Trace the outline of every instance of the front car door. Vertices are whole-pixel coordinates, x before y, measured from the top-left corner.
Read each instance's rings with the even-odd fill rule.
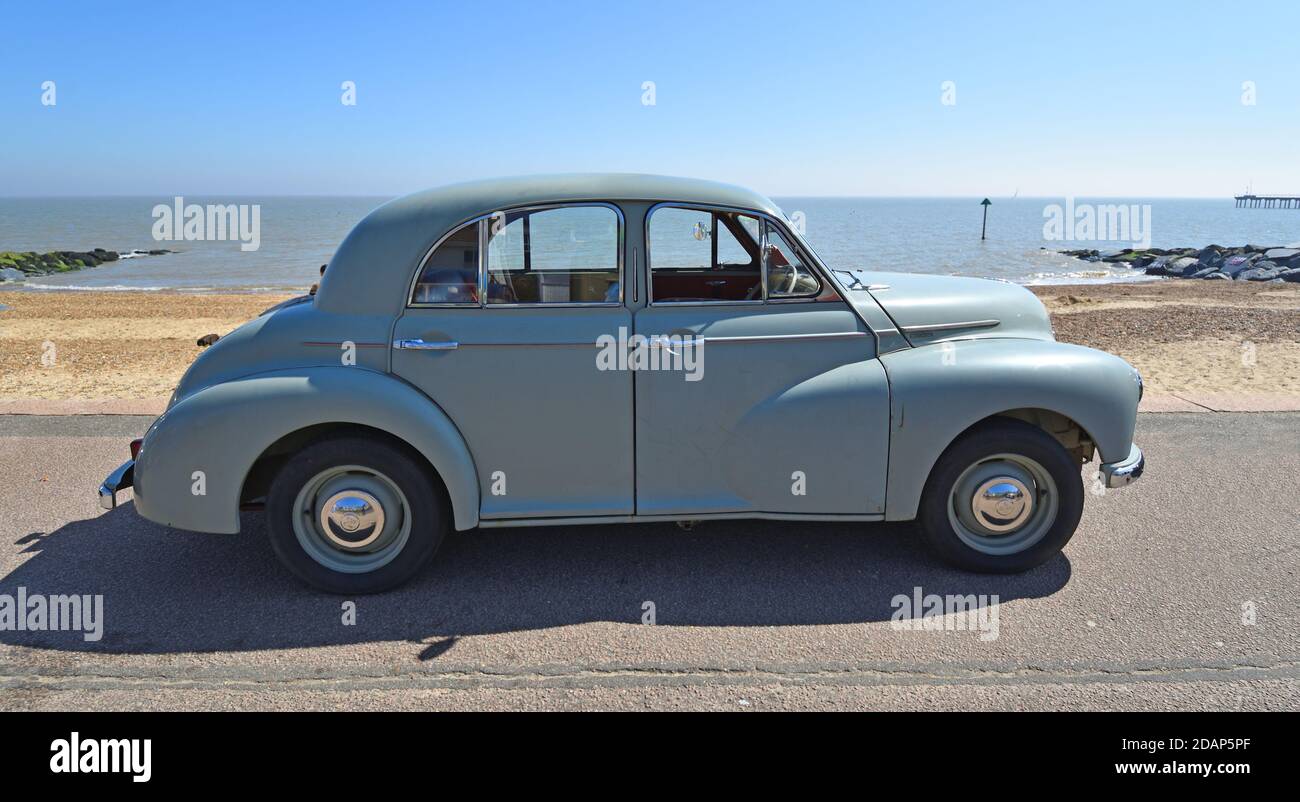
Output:
[[[510,210],[472,221],[443,238],[427,255],[412,288],[410,303],[394,329],[393,372],[422,389],[460,428],[475,462],[481,493],[482,519],[614,515],[633,513],[632,375],[625,371],[597,369],[597,346],[603,335],[630,328],[631,315],[622,302],[625,231],[621,209],[609,204],[582,203]]]
[[[652,343],[658,357],[636,373],[636,512],[640,515],[743,514],[879,516],[884,510],[890,412],[887,377],[877,357],[875,338],[783,222],[754,211],[661,203],[649,210],[645,228],[649,305],[635,310],[634,331]]]

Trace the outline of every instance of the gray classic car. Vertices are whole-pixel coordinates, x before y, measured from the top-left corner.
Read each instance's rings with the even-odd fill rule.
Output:
[[[242,509],[264,508],[273,550],[292,573],[318,588],[341,593],[379,592],[407,580],[430,561],[450,528],[724,519],[918,522],[923,538],[939,556],[964,570],[1022,572],[1059,553],[1077,527],[1085,498],[1081,467],[1100,453],[1100,484],[1116,488],[1141,476],[1144,460],[1132,437],[1143,383],[1133,367],[1111,354],[1055,342],[1044,306],[1024,288],[995,281],[835,268],[822,262],[772,201],[741,188],[702,181],[638,175],[575,175],[482,181],[436,189],[389,202],[362,220],[338,248],[314,294],[283,303],[219,340],[184,375],[165,412],[99,490],[102,506],[113,508],[119,491],[133,486],[135,510],[149,520],[188,530],[236,534]]]

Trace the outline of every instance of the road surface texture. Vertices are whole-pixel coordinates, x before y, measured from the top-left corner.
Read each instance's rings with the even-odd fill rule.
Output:
[[[1130,488],[1089,495],[1081,527],[1063,555],[1024,576],[971,576],[939,566],[923,551],[911,526],[716,521],[685,532],[670,524],[486,530],[451,535],[432,567],[397,592],[355,599],[356,624],[344,624],[344,599],[307,590],[281,569],[271,553],[259,513],[245,513],[240,535],[207,535],[168,530],[137,517],[129,500],[110,513],[99,510],[93,490],[149,422],[141,417],[0,416],[0,598],[25,594],[103,594],[103,638],[87,642],[81,632],[0,631],[0,709],[554,709],[1300,709],[1300,413],[1206,414],[1142,414],[1137,437],[1148,457],[1146,477]],[[895,596],[973,594],[982,616],[949,615],[947,630],[899,629]]]

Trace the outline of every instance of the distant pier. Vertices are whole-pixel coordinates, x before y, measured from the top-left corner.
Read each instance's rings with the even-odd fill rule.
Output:
[[[1251,194],[1235,196],[1236,207],[1263,208],[1295,208],[1300,209],[1300,196],[1263,196]]]

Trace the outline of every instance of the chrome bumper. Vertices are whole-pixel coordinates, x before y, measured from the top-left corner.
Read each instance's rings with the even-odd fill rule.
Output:
[[[1100,476],[1105,486],[1109,488],[1117,488],[1126,486],[1141,477],[1144,469],[1144,456],[1140,448],[1134,444],[1128,456],[1122,461],[1111,463],[1105,463],[1100,466]]]
[[[116,507],[116,493],[121,490],[133,487],[133,480],[134,460],[129,460],[112,472],[99,487],[98,494],[100,506],[104,509],[111,510]]]

